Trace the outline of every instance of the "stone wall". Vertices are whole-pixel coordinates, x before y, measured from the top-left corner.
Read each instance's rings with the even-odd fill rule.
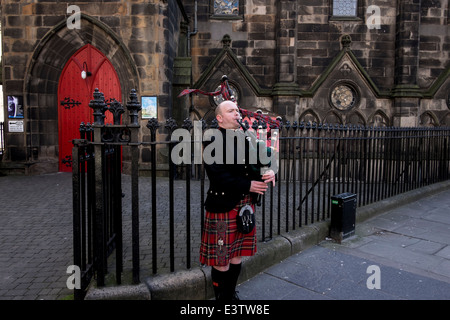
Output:
[[[159,123],[173,116],[180,122],[184,117],[212,119],[215,103],[211,97],[176,98],[177,93],[188,86],[210,91],[215,91],[225,73],[239,95],[241,106],[251,110],[261,109],[272,116],[280,115],[290,121],[336,122],[346,124],[411,126],[424,125],[450,125],[449,1],[445,0],[359,0],[355,18],[334,17],[332,11],[332,0],[240,0],[238,16],[218,16],[213,14],[213,1],[182,0],[178,1],[156,0],[76,1],[69,3],[57,0],[27,1],[2,0],[1,7],[3,54],[2,64],[4,103],[7,95],[24,96],[24,133],[5,133],[7,149],[2,162],[21,163],[48,171],[58,171],[58,107],[57,94],[59,77],[68,59],[83,45],[90,43],[103,52],[115,67],[120,81],[124,104],[131,89],[137,88],[139,96],[157,96]],[[67,29],[67,5],[78,5],[81,11],[81,29]],[[150,161],[150,151],[144,146],[141,150],[141,166],[146,167]],[[150,140],[145,120],[141,120],[140,138],[144,141]],[[349,104],[336,106],[345,95],[346,90],[354,96]],[[194,30],[194,17],[198,17],[198,30]],[[161,128],[161,140],[166,136]],[[165,151],[161,150],[159,156],[164,157]]]
[[[349,18],[334,17],[332,11],[332,1],[324,0],[281,1],[265,0],[240,0],[243,9],[237,17],[217,17],[212,14],[211,1],[199,2],[198,7],[199,32],[192,40],[193,82],[211,92],[219,81],[215,73],[210,71],[215,58],[222,50],[222,38],[229,34],[231,52],[246,71],[229,78],[239,87],[246,87],[250,80],[255,81],[259,90],[252,90],[257,98],[246,96],[240,102],[242,107],[253,110],[259,107],[274,115],[279,114],[289,121],[315,120],[368,125],[376,124],[409,126],[426,125],[449,125],[448,89],[450,29],[448,24],[449,18],[448,1],[401,0],[396,2],[381,0],[358,0],[357,17]],[[349,110],[340,110],[330,104],[330,95],[334,87],[342,82],[355,86],[359,99]],[[194,97],[197,117],[211,113],[214,105],[208,97]],[[194,0],[187,0],[184,4],[189,15],[193,16]],[[205,72],[210,72],[210,78],[203,79]],[[344,37],[348,40],[344,46]]]

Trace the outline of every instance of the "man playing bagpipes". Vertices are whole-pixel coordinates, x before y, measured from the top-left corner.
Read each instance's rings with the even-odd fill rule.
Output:
[[[210,183],[205,204],[206,213],[200,248],[200,263],[211,267],[211,277],[216,300],[226,301],[239,299],[235,289],[241,269],[243,256],[253,256],[256,252],[256,233],[254,212],[258,197],[267,191],[269,182],[275,187],[275,170],[269,169],[263,170],[270,164],[259,161],[258,155],[261,148],[266,152],[273,152],[273,148],[267,148],[265,141],[259,141],[255,136],[241,130],[242,122],[242,116],[253,116],[249,111],[239,108],[233,100],[228,87],[226,76],[223,76],[220,92],[225,100],[216,107],[215,115],[219,128],[210,141],[204,144],[206,153],[207,148],[214,144],[214,157],[217,161],[210,163],[205,162],[205,167]],[[198,92],[210,95],[217,93],[206,93],[196,89],[186,89],[181,95],[193,92]],[[270,160],[274,159],[271,153]]]

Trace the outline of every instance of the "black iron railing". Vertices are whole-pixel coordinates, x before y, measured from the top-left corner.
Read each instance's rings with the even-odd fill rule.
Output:
[[[173,130],[180,128],[190,131],[192,152],[198,145],[198,140],[208,128],[217,128],[217,123],[193,123],[188,119],[179,127],[172,118],[161,124],[153,117],[147,124],[150,141],[138,141],[139,126],[137,116],[140,107],[135,92],[131,94],[127,107],[130,117],[130,125],[120,125],[120,114],[125,110],[116,104],[107,104],[97,91],[90,105],[94,110],[94,125],[83,126],[81,139],[74,140],[73,156],[74,264],[80,266],[83,275],[82,288],[74,291],[77,299],[82,299],[88,284],[95,274],[98,286],[105,285],[105,276],[112,264],[117,283],[121,283],[121,272],[131,269],[133,283],[140,282],[141,274],[150,275],[182,269],[189,269],[198,264],[198,248],[203,225],[205,196],[208,184],[202,161],[175,165],[170,153],[179,142],[171,139]],[[257,208],[258,234],[259,241],[269,241],[272,237],[330,217],[330,197],[343,192],[356,193],[359,207],[414,189],[450,178],[450,128],[409,128],[346,126],[325,124],[284,122],[279,130],[279,163],[276,187],[270,187],[263,199],[261,207]],[[144,148],[150,152],[150,177],[139,176],[139,151]],[[121,174],[123,148],[127,149],[131,166],[131,175]],[[114,125],[104,125],[102,121],[106,110],[118,114]],[[108,256],[115,250],[115,263],[108,263]],[[161,175],[161,167],[168,173]]]
[[[289,125],[282,129],[280,136],[282,157],[280,163],[280,181],[278,185],[278,199],[284,194],[283,206],[278,200],[277,213],[285,211],[285,231],[310,223],[330,217],[330,196],[344,192],[356,193],[358,205],[362,206],[417,188],[433,183],[449,179],[450,154],[449,150],[450,128],[402,128],[347,126],[339,126],[323,124],[310,124]],[[278,224],[278,233],[280,233],[280,224]]]
[[[115,265],[116,283],[120,284],[123,267],[122,208],[122,146],[129,146],[131,150],[131,160],[133,167],[132,171],[133,261],[139,261],[139,247],[138,216],[139,212],[137,191],[138,155],[137,131],[139,128],[136,115],[140,108],[135,91],[130,93],[130,100],[127,104],[131,125],[121,125],[121,114],[125,112],[123,106],[115,100],[106,104],[103,94],[96,89],[94,93],[94,98],[89,105],[93,110],[94,124],[80,124],[80,139],[73,140],[72,162],[73,200],[73,226],[74,264],[80,268],[81,274],[81,288],[75,290],[75,299],[80,299],[84,297],[87,286],[95,275],[98,286],[105,286],[105,277],[108,271],[108,257],[115,250]],[[114,119],[114,124],[104,125],[105,111],[112,112]],[[134,282],[139,282],[138,270],[133,275]],[[139,269],[139,265],[133,266],[133,270]]]

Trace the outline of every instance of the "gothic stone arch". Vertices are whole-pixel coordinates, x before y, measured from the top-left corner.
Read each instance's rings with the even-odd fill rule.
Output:
[[[86,44],[90,44],[102,51],[115,67],[121,85],[122,101],[127,101],[127,95],[133,88],[139,90],[138,73],[128,50],[114,32],[107,26],[98,20],[87,15],[81,14],[81,29],[67,29],[65,18],[45,35],[36,48],[27,69],[24,87],[24,94],[26,98],[25,111],[29,116],[27,138],[37,161],[36,170],[41,170],[49,172],[58,172],[58,107],[59,103],[57,98],[59,78],[66,63],[75,52]]]

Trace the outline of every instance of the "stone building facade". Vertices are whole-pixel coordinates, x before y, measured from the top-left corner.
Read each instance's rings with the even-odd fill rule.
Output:
[[[400,0],[396,1],[374,0],[342,1],[318,0],[295,1],[281,0],[239,0],[239,12],[235,14],[214,14],[213,1],[197,2],[198,32],[192,42],[193,86],[210,90],[217,86],[220,76],[226,72],[241,96],[240,106],[254,110],[258,107],[273,115],[281,115],[289,121],[310,121],[347,124],[401,126],[450,126],[449,95],[450,47],[449,0],[438,1]],[[195,105],[200,118],[210,110],[211,100],[200,96]],[[185,6],[189,15],[193,15],[195,0],[189,0]],[[347,13],[342,6],[347,3],[354,10]]]
[[[23,1],[1,0],[3,91],[6,117],[8,96],[23,98],[23,118],[6,118],[6,150],[0,167],[11,172],[15,167],[25,172],[53,172],[62,170],[60,136],[65,124],[60,115],[62,107],[76,107],[75,99],[59,96],[64,76],[70,61],[80,61],[78,67],[82,68],[83,48],[99,57],[97,61],[107,61],[113,78],[117,78],[119,98],[125,105],[130,89],[136,89],[140,97],[156,97],[158,122],[174,117],[180,124],[183,119],[212,119],[217,99],[208,96],[196,95],[177,98],[179,92],[188,87],[214,92],[219,85],[222,75],[226,74],[240,106],[253,111],[259,109],[273,116],[282,116],[285,120],[348,124],[396,126],[450,126],[450,27],[449,0],[301,0],[206,0],[169,0],[61,1],[53,0]],[[141,170],[150,163],[150,151],[145,147],[141,147]],[[148,142],[147,119],[142,116],[140,139]],[[79,28],[74,19],[75,11],[68,11],[70,4],[79,8]],[[10,131],[8,124],[15,121]]]

